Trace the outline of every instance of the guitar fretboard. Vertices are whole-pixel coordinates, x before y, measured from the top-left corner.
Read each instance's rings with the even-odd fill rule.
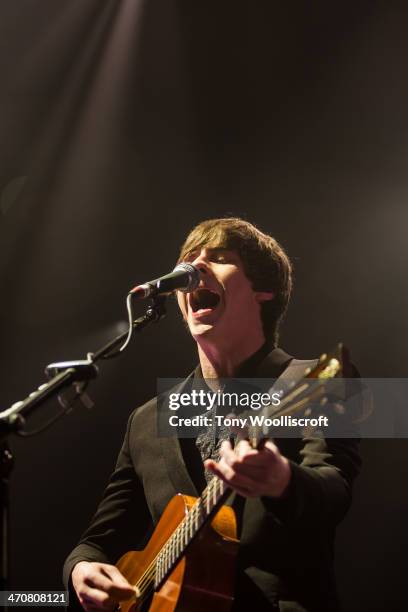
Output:
[[[170,572],[178,561],[183,555],[185,550],[190,543],[204,524],[223,502],[228,492],[227,486],[219,478],[214,477],[206,487],[201,495],[190,509],[177,528],[161,550],[156,559],[155,584],[156,589]]]

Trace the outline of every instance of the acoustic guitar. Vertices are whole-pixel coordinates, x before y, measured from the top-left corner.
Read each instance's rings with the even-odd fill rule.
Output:
[[[236,518],[233,509],[223,504],[232,492],[223,481],[214,476],[199,498],[178,494],[172,498],[161,517],[147,546],[143,551],[131,551],[122,556],[116,566],[135,588],[135,597],[121,603],[120,609],[124,612],[133,611],[167,612],[182,611],[224,612],[230,609],[233,601],[236,556],[239,542],[237,538]],[[311,406],[319,406],[320,412],[328,403],[325,381],[347,375],[348,353],[340,343],[332,353],[321,355],[316,367],[306,369],[299,381],[290,383],[288,389],[283,393],[278,407],[267,406],[262,412],[272,418],[298,413],[310,416],[312,410]],[[262,426],[249,427],[248,438],[254,448],[260,447],[265,439],[270,437]],[[339,411],[343,408],[339,402]]]

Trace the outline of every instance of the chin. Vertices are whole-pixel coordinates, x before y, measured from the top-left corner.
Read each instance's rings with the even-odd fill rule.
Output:
[[[192,330],[190,327],[190,332],[193,338],[197,339],[204,336],[210,336],[214,330],[214,326],[210,324],[199,324],[201,325],[196,325]]]

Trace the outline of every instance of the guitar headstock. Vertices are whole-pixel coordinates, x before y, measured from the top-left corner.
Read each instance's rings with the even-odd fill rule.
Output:
[[[291,417],[295,415],[303,417],[309,417],[317,411],[321,412],[325,410],[330,402],[336,412],[340,414],[344,414],[344,407],[342,401],[344,388],[343,381],[339,380],[337,385],[327,383],[334,379],[341,379],[351,375],[352,368],[349,356],[349,352],[343,344],[339,342],[333,350],[320,356],[316,365],[305,369],[303,375],[292,381],[286,379],[286,390],[279,392],[281,397],[280,404],[278,408],[272,410],[264,409],[265,420],[261,426],[256,425],[249,428],[249,439],[254,447],[259,446],[267,438],[274,435],[274,427],[265,426],[268,417],[275,419],[279,417]]]
[[[313,368],[306,368],[304,374],[304,378],[315,378],[323,380],[338,377],[346,377],[349,375],[351,368],[348,349],[342,343],[338,343],[336,347],[329,353],[323,353],[319,358],[317,365]]]

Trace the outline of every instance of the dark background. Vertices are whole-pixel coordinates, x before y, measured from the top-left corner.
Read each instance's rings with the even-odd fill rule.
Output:
[[[363,376],[394,377],[406,375],[407,306],[408,139],[407,14],[403,3],[355,2],[216,2],[117,0],[7,0],[0,4],[0,143],[1,407],[5,408],[44,382],[43,368],[49,361],[83,357],[124,328],[126,293],[131,286],[170,270],[186,232],[199,220],[227,214],[241,215],[277,237],[292,257],[296,272],[295,294],[282,332],[282,346],[297,357],[312,358],[343,339]],[[41,435],[27,440],[11,439],[16,461],[12,482],[12,586],[22,588],[60,588],[61,565],[93,513],[116,456],[129,412],[154,394],[157,376],[184,376],[196,363],[195,351],[172,302],[167,319],[136,338],[120,359],[102,364],[100,378],[91,386],[94,410],[79,407]],[[354,507],[338,530],[337,567],[340,591],[346,612],[403,609],[408,605],[406,587],[408,440],[376,441],[363,442],[364,469],[356,484]],[[57,412],[56,400],[45,409],[45,417]]]

